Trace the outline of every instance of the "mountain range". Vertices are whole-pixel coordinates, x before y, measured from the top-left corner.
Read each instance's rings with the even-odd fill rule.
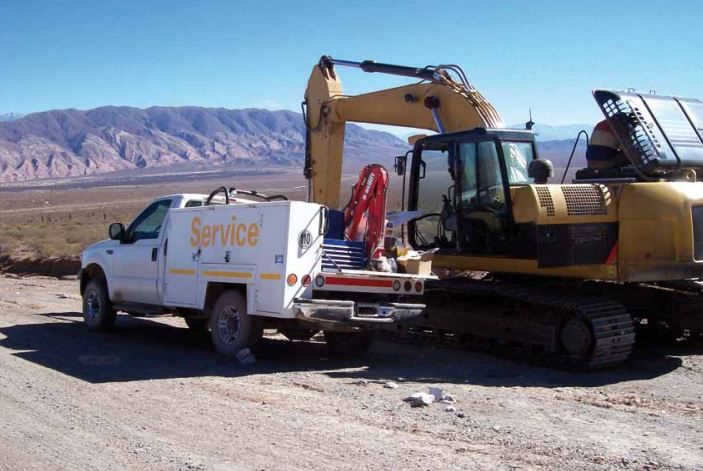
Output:
[[[0,124],[0,181],[6,182],[83,176],[118,171],[142,171],[168,166],[185,171],[224,166],[255,169],[303,165],[305,129],[301,114],[284,110],[206,108],[202,107],[152,107],[144,109],[119,106],[106,106],[84,111],[72,109],[47,111],[20,116],[11,112]],[[406,152],[408,145],[393,134],[348,124],[345,143],[345,166],[354,171],[363,163],[374,161],[392,165],[392,157]],[[558,126],[537,125],[535,129],[542,157],[554,159],[557,167],[567,158],[576,134],[584,125]],[[546,137],[564,139],[545,141]]]
[[[72,109],[33,113],[11,121],[0,122],[0,181],[16,181],[89,175],[99,173],[180,165],[186,168],[202,168],[207,166],[234,165],[249,167],[302,166],[304,158],[304,126],[301,114],[289,111],[272,111],[260,109],[234,109],[194,107],[154,107],[143,109],[128,107],[106,106],[85,111]],[[345,155],[350,164],[369,155],[378,161],[391,162],[392,157],[407,150],[407,145],[391,134],[350,124],[346,132]]]
[[[25,115],[22,115],[24,114],[9,112],[11,113],[0,113],[0,121],[12,121],[20,118]]]

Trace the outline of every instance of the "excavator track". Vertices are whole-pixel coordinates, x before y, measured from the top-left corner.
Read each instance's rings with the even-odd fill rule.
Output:
[[[635,341],[634,321],[621,303],[582,294],[492,281],[452,278],[428,283],[426,294],[428,301],[428,317],[422,323],[406,326],[393,335],[396,339],[426,342],[430,340],[488,351],[495,354],[554,368],[573,370],[591,370],[614,366],[628,359]]]
[[[642,333],[671,340],[698,340],[703,339],[703,282],[696,280],[682,280],[676,281],[653,283],[633,283],[624,285],[620,284],[594,281],[586,283],[582,286],[582,292],[599,294],[610,299],[616,300],[626,306]]]

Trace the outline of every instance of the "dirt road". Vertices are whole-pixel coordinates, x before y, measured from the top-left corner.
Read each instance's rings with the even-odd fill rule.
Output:
[[[475,353],[447,349],[378,343],[364,359],[329,358],[321,343],[292,343],[275,336],[269,337],[256,364],[244,367],[213,354],[205,337],[189,332],[180,319],[141,320],[120,316],[116,332],[90,335],[82,326],[76,282],[42,278],[0,278],[0,469],[227,469],[508,469],[512,468],[609,469],[703,469],[703,347],[640,346],[627,364],[607,372],[574,374],[521,365]],[[436,384],[456,398],[456,412],[445,412],[446,405],[437,403],[423,408],[410,408],[401,398]],[[388,380],[398,382],[398,389],[383,388]]]

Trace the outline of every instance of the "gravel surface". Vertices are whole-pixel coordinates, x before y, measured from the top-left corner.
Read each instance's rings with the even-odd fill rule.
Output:
[[[506,469],[518,468],[596,469],[703,469],[703,348],[699,345],[639,345],[631,360],[617,369],[585,374],[566,373],[519,364],[468,351],[378,342],[365,358],[335,358],[327,355],[321,342],[290,342],[277,335],[269,335],[255,365],[243,366],[213,354],[206,336],[188,331],[182,320],[173,318],[139,319],[119,316],[115,332],[91,335],[83,327],[76,281],[0,276],[0,469],[151,469],[215,470],[250,469]],[[436,403],[414,408],[402,399],[436,385],[456,400],[453,404]]]

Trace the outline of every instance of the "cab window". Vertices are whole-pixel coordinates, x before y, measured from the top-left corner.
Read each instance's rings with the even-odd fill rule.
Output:
[[[172,201],[168,199],[166,200],[160,200],[153,203],[140,213],[130,226],[128,233],[128,240],[131,242],[144,239],[157,239],[159,235],[161,228]]]
[[[481,208],[490,208],[495,211],[503,208],[504,194],[499,156],[495,142],[491,141],[461,143],[460,148],[460,179],[461,193],[458,198],[460,207]]]
[[[415,246],[426,248],[451,245],[452,233],[454,229],[451,211],[454,182],[454,151],[445,143],[432,143],[423,145],[418,156],[421,165],[419,169],[421,182],[417,189],[417,209],[421,215],[412,222]]]
[[[186,208],[196,207],[200,207],[203,205],[203,201],[201,200],[189,200],[185,205]]]
[[[506,164],[507,173],[509,184],[527,184],[531,182],[528,175],[528,165],[534,158],[534,150],[531,142],[515,142],[503,141],[501,144]]]
[[[461,190],[460,201],[467,202],[476,199],[477,193],[477,151],[475,142],[461,143],[460,148],[461,161],[460,168],[461,181],[460,179]]]

